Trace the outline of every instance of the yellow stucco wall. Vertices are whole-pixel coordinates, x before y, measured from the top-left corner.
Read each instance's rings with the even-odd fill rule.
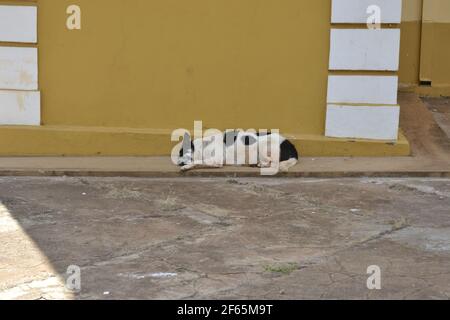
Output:
[[[44,105],[43,124],[62,125],[170,129],[179,127],[192,128],[194,120],[203,120],[206,126],[216,128],[279,128],[285,132],[300,134],[322,134],[324,129],[329,41],[329,8],[324,1],[308,1],[284,0],[282,7],[278,0],[219,0],[165,1],[145,0],[86,0],[76,1],[82,8],[83,22],[82,31],[69,31],[64,28],[65,16],[61,14],[73,0],[40,0],[39,59],[41,72],[40,83]]]
[[[404,0],[403,3],[402,13],[401,36],[400,68],[399,71],[399,81],[402,87],[411,87],[419,85],[420,63],[421,29],[421,25],[423,0]]]
[[[446,0],[403,0],[403,7],[402,39],[401,48],[400,81],[402,89],[413,90],[421,94],[434,95],[445,95],[450,96],[450,50],[450,1]],[[423,86],[419,86],[420,80],[425,81],[431,81],[431,87]]]
[[[331,0],[310,1],[278,0],[190,0],[36,0],[39,7],[39,85],[42,97],[42,128],[1,127],[0,154],[131,155],[155,155],[168,154],[172,147],[168,134],[174,129],[183,127],[191,130],[194,120],[202,120],[206,128],[279,129],[297,144],[303,155],[319,156],[362,155],[405,155],[409,153],[409,145],[402,135],[398,143],[328,139],[324,137],[329,50]],[[66,9],[71,3],[82,7],[82,31],[70,31],[66,29]],[[413,81],[413,70],[408,66],[401,71],[401,77]],[[412,40],[407,49],[416,55],[416,44]],[[412,53],[404,60],[408,65],[416,60]],[[407,31],[407,37],[414,37],[417,30]]]

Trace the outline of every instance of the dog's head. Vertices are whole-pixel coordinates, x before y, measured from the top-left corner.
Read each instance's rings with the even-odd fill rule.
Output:
[[[183,166],[191,164],[194,160],[194,144],[189,134],[186,133],[183,139],[183,142],[182,147],[179,153],[178,163],[178,166]]]

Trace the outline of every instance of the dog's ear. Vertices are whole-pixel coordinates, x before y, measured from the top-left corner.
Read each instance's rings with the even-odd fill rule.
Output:
[[[189,134],[187,133],[185,133],[183,140],[183,150],[186,152],[190,150],[191,150],[191,144],[192,146],[191,139],[191,138]]]

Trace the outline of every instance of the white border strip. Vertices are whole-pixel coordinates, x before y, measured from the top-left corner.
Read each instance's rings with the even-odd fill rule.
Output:
[[[5,42],[32,43],[37,43],[37,6],[24,6],[4,5],[0,5],[0,41]]]
[[[390,141],[398,139],[400,106],[357,106],[335,105],[327,105],[326,133],[326,137],[343,138],[368,139],[381,140],[388,140]]]
[[[367,104],[382,104],[397,105],[398,77],[396,76],[344,76],[334,75],[328,77],[328,87],[327,102],[337,104],[344,103]]]

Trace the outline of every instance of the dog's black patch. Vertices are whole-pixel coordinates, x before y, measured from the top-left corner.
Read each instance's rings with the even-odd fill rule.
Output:
[[[262,132],[257,132],[256,135],[259,136],[267,136],[273,134],[269,131],[264,131]]]
[[[298,153],[295,147],[289,140],[285,140],[280,146],[280,162],[283,162],[291,159],[294,158],[298,160],[299,158]]]
[[[193,141],[192,141],[190,136],[187,134],[186,134],[183,140],[183,143],[182,147],[179,152],[179,157],[182,158],[185,154],[189,152],[192,153],[194,152],[195,148]],[[184,166],[187,164],[183,162],[178,164],[180,165],[178,166]]]
[[[249,146],[254,144],[258,141],[254,137],[247,135],[242,138],[242,139],[245,146]]]
[[[239,133],[238,131],[226,131],[224,135],[224,143],[226,147],[229,147],[236,143],[237,138]]]
[[[190,152],[188,151],[193,152],[194,152],[195,148],[193,142],[190,143],[190,148],[187,144],[187,146],[183,146],[180,151],[179,154],[180,157],[183,157],[185,153]]]

